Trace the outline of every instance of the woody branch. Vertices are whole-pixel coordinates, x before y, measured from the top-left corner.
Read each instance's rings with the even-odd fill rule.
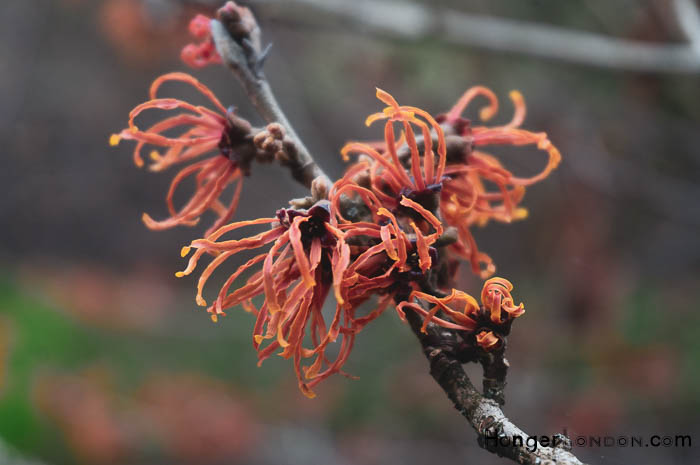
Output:
[[[263,50],[260,35],[260,30],[254,17],[247,8],[238,7],[235,3],[230,2],[217,11],[217,19],[211,20],[211,31],[217,50],[223,61],[243,85],[249,99],[262,118],[268,123],[278,123],[293,142],[292,150],[287,150],[285,162],[292,174],[293,178],[310,189],[314,181],[327,191],[331,184],[330,179],[317,164],[280,107],[262,70],[265,59],[270,49],[269,45]]]
[[[522,430],[508,419],[500,408],[505,402],[504,393],[508,363],[504,356],[505,344],[497,350],[488,353],[465,349],[465,344],[459,332],[440,327],[432,323],[428,324],[426,333],[421,331],[423,320],[416,312],[408,310],[406,316],[430,364],[430,373],[457,409],[476,431],[479,445],[491,452],[523,464],[583,464],[570,452],[571,442],[562,435],[560,443],[553,447],[539,446],[536,451],[530,451],[524,445],[512,442],[513,437],[529,437]],[[311,189],[313,196],[328,190],[331,183],[298,136],[279,105],[262,71],[262,66],[268,50],[261,47],[260,31],[254,18],[248,10],[229,2],[217,14],[218,19],[212,20],[211,31],[217,50],[223,61],[242,83],[252,104],[267,123],[281,126],[290,140],[291,147],[286,147],[283,163],[288,166],[294,179]],[[476,389],[462,367],[466,362],[479,362],[483,368],[483,394]],[[437,247],[448,245],[453,241],[454,229],[447,228]],[[426,283],[425,291],[440,297],[441,292]],[[451,142],[457,145],[464,142]]]
[[[523,445],[528,435],[505,416],[496,400],[488,398],[477,390],[463,369],[460,353],[460,336],[454,331],[429,324],[426,333],[421,332],[422,320],[415,312],[407,311],[406,316],[422,347],[423,352],[430,364],[430,374],[440,386],[456,408],[476,431],[479,445],[492,453],[509,458],[522,465],[539,464],[560,464],[579,465],[583,463],[571,451],[571,442],[562,435],[558,444],[553,447],[539,446],[535,451],[531,451]],[[514,437],[523,438],[523,443],[513,441]]]

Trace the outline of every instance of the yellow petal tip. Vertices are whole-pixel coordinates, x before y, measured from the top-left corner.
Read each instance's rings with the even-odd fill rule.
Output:
[[[492,107],[487,107],[480,110],[479,114],[482,121],[487,121],[491,119],[495,114],[496,113]]]
[[[109,139],[109,145],[113,147],[118,145],[120,143],[121,137],[117,134],[112,134]]]
[[[312,399],[316,397],[316,394],[304,384],[305,385],[300,386],[302,392],[307,398]]]
[[[191,251],[191,247],[189,246],[183,246],[181,249],[180,254],[182,258],[186,257],[189,253]]]

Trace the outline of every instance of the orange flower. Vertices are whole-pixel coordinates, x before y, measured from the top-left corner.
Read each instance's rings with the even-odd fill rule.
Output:
[[[471,101],[478,95],[483,95],[489,99],[489,106],[482,109],[479,115],[483,121],[487,121],[498,112],[498,100],[494,93],[485,87],[478,86],[468,90],[451,110],[440,120],[455,129],[460,136],[470,136],[474,147],[490,145],[512,145],[517,146],[536,145],[538,149],[543,150],[548,153],[548,162],[542,172],[529,178],[523,178],[510,176],[510,181],[515,185],[528,186],[544,179],[557,167],[561,160],[561,155],[544,132],[535,133],[527,130],[520,129],[526,114],[525,103],[521,93],[517,90],[511,91],[509,95],[515,107],[514,116],[508,124],[491,128],[478,126],[472,127],[468,124],[464,124],[464,120],[461,115]]]
[[[222,60],[217,51],[211,33],[210,23],[211,18],[198,14],[189,22],[189,31],[192,36],[201,41],[198,43],[191,43],[186,45],[181,52],[181,59],[187,65],[193,68],[202,68],[211,64],[221,64]]]
[[[341,231],[327,201],[321,201],[308,210],[280,209],[276,217],[233,223],[223,227],[204,239],[197,239],[181,251],[184,258],[192,248],[196,249],[185,270],[177,273],[178,277],[190,274],[205,253],[216,256],[203,271],[198,281],[197,304],[207,306],[201,293],[210,275],[228,259],[239,252],[272,245],[267,251],[256,255],[230,275],[220,290],[216,299],[207,309],[214,321],[227,309],[240,305],[257,316],[252,338],[260,363],[278,349],[284,358],[293,358],[300,389],[306,396],[313,397],[312,387],[332,374],[340,371],[352,347],[354,334],[349,326],[351,322],[343,311],[345,304],[341,289],[342,279],[350,261],[350,249],[345,240],[345,233]],[[221,236],[240,227],[270,223],[273,229],[239,240],[220,240]],[[336,312],[329,327],[322,313],[322,306],[332,287],[337,301]],[[342,339],[340,352],[335,361],[329,361],[324,351],[341,333]],[[242,273],[261,263],[262,267],[249,278],[244,285],[231,292],[230,288]],[[308,330],[313,347],[309,348],[302,346]],[[309,367],[301,367],[302,359],[316,357]],[[265,297],[258,309],[252,301],[257,296]],[[271,340],[267,346],[261,346],[265,340]]]
[[[495,267],[490,257],[479,250],[471,231],[473,225],[484,226],[490,220],[507,222],[526,217],[527,211],[517,206],[524,196],[525,186],[544,178],[558,164],[559,154],[543,133],[536,134],[517,129],[526,114],[521,95],[516,92],[510,94],[516,106],[516,114],[508,125],[495,128],[471,128],[469,122],[460,116],[463,109],[476,95],[484,94],[491,99],[491,105],[481,111],[484,118],[491,118],[497,110],[497,101],[494,94],[487,89],[479,87],[468,91],[448,114],[434,118],[424,110],[408,106],[400,106],[392,96],[378,88],[377,97],[388,105],[382,112],[370,115],[366,121],[368,125],[380,119],[386,119],[384,141],[369,143],[350,142],[340,152],[346,160],[351,152],[361,154],[360,161],[347,172],[344,183],[363,187],[372,192],[378,200],[376,208],[385,207],[400,216],[400,202],[403,197],[409,198],[429,211],[438,210],[445,223],[457,229],[459,239],[450,249],[458,255],[469,260],[473,272],[485,278],[493,274]],[[487,154],[471,150],[474,145],[504,144],[519,145],[535,142],[550,153],[550,162],[544,173],[529,179],[516,178],[502,166],[497,159]],[[453,153],[448,161],[446,135],[462,137],[465,142],[465,153],[455,159]],[[397,141],[393,125],[397,121],[401,123],[403,131]],[[498,187],[496,192],[486,190],[487,182]],[[421,140],[417,139],[412,126],[419,127]],[[367,200],[367,194],[362,194],[363,199]]]
[[[352,180],[357,171],[367,170],[368,162],[360,162],[347,172],[345,176],[333,185],[329,197],[335,211],[340,212],[344,203],[351,201],[350,209],[367,211],[367,221],[350,222],[339,213],[340,222],[339,227],[345,233],[346,239],[353,242],[356,251],[352,263],[347,270],[342,288],[347,300],[351,302],[366,300],[369,294],[378,292],[391,294],[397,303],[407,297],[413,288],[412,283],[424,277],[425,273],[432,267],[437,257],[437,251],[432,246],[443,233],[443,227],[438,218],[418,203],[402,195],[393,213],[384,207],[375,192],[358,185]]]
[[[523,304],[515,305],[513,298],[510,292],[513,290],[513,285],[506,279],[497,277],[487,280],[482,289],[481,298],[482,304],[488,312],[493,323],[498,324],[521,315],[525,312]],[[505,314],[500,311],[503,310]]]
[[[398,307],[402,319],[405,318],[404,309],[410,308],[425,316],[424,322],[421,330],[425,333],[428,323],[433,322],[447,328],[468,331],[472,331],[476,329],[477,325],[477,314],[480,308],[476,300],[470,295],[459,290],[453,289],[450,295],[442,298],[439,298],[432,295],[417,291],[412,292],[409,301],[400,303]],[[419,305],[409,302],[415,297],[436,305],[428,312]],[[436,314],[440,311],[444,312],[453,322],[436,317]]]
[[[459,241],[453,246],[453,250],[470,261],[473,271],[484,278],[493,274],[495,268],[490,257],[478,250],[470,229],[474,225],[484,226],[491,220],[506,222],[527,217],[527,210],[517,207],[525,193],[525,187],[545,179],[562,159],[560,153],[547,137],[546,133],[535,133],[518,128],[525,119],[526,110],[523,96],[517,91],[511,91],[510,97],[515,107],[514,117],[507,125],[493,127],[472,127],[469,121],[461,117],[462,112],[476,96],[485,96],[490,104],[481,110],[480,118],[486,122],[498,112],[498,100],[494,93],[486,87],[477,86],[468,90],[448,113],[437,118],[447,132],[462,137],[467,144],[461,160],[452,160],[445,170],[446,179],[441,194],[440,211],[447,224],[455,226],[459,233]],[[516,177],[494,157],[474,148],[490,145],[536,145],[538,149],[546,151],[548,155],[547,166],[538,174],[529,178]],[[485,181],[497,186],[497,191],[487,191]]]
[[[248,148],[242,144],[243,139],[251,130],[249,123],[235,116],[232,111],[227,111],[211,91],[192,76],[182,73],[168,73],[155,80],[150,89],[150,100],[137,106],[129,114],[128,128],[110,137],[110,145],[116,146],[122,139],[137,141],[133,156],[135,164],[140,167],[144,164],[140,153],[145,145],[162,147],[166,150],[162,154],[154,150],[149,153],[152,163],[148,168],[156,173],[172,166],[192,162],[187,166],[182,168],[172,181],[166,197],[166,202],[170,216],[163,221],[155,221],[147,214],[143,213],[143,221],[150,229],[161,230],[180,225],[196,225],[204,211],[211,210],[219,217],[207,232],[211,233],[231,219],[237,206],[242,185],[242,175],[248,171],[250,161],[253,155]],[[156,97],[161,84],[170,81],[184,82],[194,87],[212,103],[217,111],[202,106],[194,105],[178,99]],[[134,119],[144,111],[149,109],[172,110],[184,110],[184,112],[166,118],[145,130],[138,129]],[[191,176],[195,179],[196,187],[188,202],[178,210],[174,205],[173,196],[181,182]],[[219,199],[229,184],[236,184],[231,199],[226,206]],[[165,132],[178,129],[182,131],[177,137],[165,136]],[[217,153],[214,156],[196,161],[200,157],[209,153]]]
[[[379,120],[386,119],[384,135],[384,143],[372,144],[353,142],[346,144],[340,152],[346,161],[350,153],[361,153],[373,162],[364,169],[369,175],[370,187],[385,207],[396,209],[403,195],[422,204],[440,190],[440,185],[446,165],[446,146],[442,129],[432,116],[423,110],[410,106],[400,106],[392,96],[381,89],[377,89],[376,97],[388,105],[382,112],[370,115],[365,121],[368,126]],[[410,153],[410,168],[408,173],[400,160],[399,149],[405,145]],[[411,125],[415,125],[420,129],[423,140],[423,148],[422,153],[417,143],[415,133]],[[394,123],[401,123],[404,135],[397,141],[395,137]],[[435,132],[437,137],[437,159],[434,151],[431,131]]]
[[[344,205],[358,212],[364,212],[366,221],[349,221],[340,214],[340,228],[346,230],[347,237],[359,236],[364,247],[348,269],[344,287],[350,301],[363,300],[371,293],[384,293],[380,308],[386,307],[390,301],[399,302],[407,298],[415,285],[433,265],[437,257],[437,251],[432,246],[443,233],[442,223],[433,213],[446,161],[445,141],[440,126],[426,111],[410,106],[400,106],[393,97],[384,91],[377,89],[377,98],[388,105],[382,112],[370,115],[366,121],[367,126],[378,120],[385,119],[384,142],[371,144],[356,142],[346,144],[341,153],[346,160],[350,153],[358,153],[362,156],[331,189],[330,200],[336,211],[343,212]],[[405,148],[410,159],[410,168],[406,170],[398,152]],[[418,145],[412,125],[419,129],[423,138],[422,154]],[[403,129],[401,139],[395,140],[394,123],[400,123]],[[431,132],[435,132],[438,138],[436,153],[433,146]],[[364,325],[379,314],[372,312],[373,317],[362,319]]]
[[[422,331],[426,332],[427,325],[432,322],[442,327],[464,331],[472,335],[474,345],[488,351],[499,346],[503,337],[509,333],[512,320],[523,314],[525,310],[523,304],[515,305],[510,292],[513,288],[512,284],[506,279],[496,277],[486,281],[483,287],[481,295],[482,308],[473,297],[461,291],[453,289],[450,295],[441,298],[422,292],[416,291],[412,292],[409,300],[398,305],[397,310],[402,318],[405,318],[405,309],[411,309],[424,316]],[[425,310],[421,305],[410,302],[415,298],[419,299],[434,305],[430,310]],[[436,316],[440,311],[449,319],[444,319]]]

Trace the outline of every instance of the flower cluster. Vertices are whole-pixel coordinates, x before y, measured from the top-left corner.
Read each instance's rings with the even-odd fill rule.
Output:
[[[176,273],[179,278],[192,274],[206,257],[210,258],[198,277],[196,301],[216,321],[230,309],[240,306],[256,317],[251,339],[260,363],[274,353],[292,359],[300,390],[310,398],[317,383],[343,370],[358,333],[393,304],[402,320],[408,310],[423,316],[423,331],[430,323],[462,332],[476,350],[491,351],[501,347],[513,320],[524,312],[523,304],[514,305],[511,283],[501,278],[488,279],[483,287],[480,306],[472,296],[451,287],[458,259],[467,259],[474,274],[486,279],[496,270],[490,257],[478,249],[471,229],[493,221],[508,222],[526,217],[526,210],[519,206],[527,187],[547,177],[560,161],[560,155],[545,134],[520,129],[525,116],[525,102],[517,91],[510,93],[516,112],[508,124],[492,127],[474,126],[460,115],[476,96],[485,96],[490,104],[481,111],[481,120],[489,120],[499,110],[496,96],[483,86],[469,89],[448,113],[435,117],[419,108],[399,104],[388,92],[377,89],[377,98],[387,106],[367,118],[366,125],[384,121],[383,141],[347,143],[340,152],[345,161],[355,158],[343,176],[329,188],[312,189],[312,198],[264,218],[230,223],[240,196],[242,176],[249,174],[251,161],[288,160],[296,145],[277,124],[260,131],[222,105],[209,89],[187,74],[173,73],[158,78],[150,88],[150,99],[131,110],[127,127],[109,141],[114,146],[122,139],[135,140],[134,162],[141,167],[144,146],[162,147],[163,153],[152,150],[150,170],[160,171],[174,165],[185,165],[172,181],[166,200],[170,216],[159,222],[144,214],[144,222],[153,229],[196,224],[208,209],[218,217],[204,235],[182,248],[181,255],[190,259],[185,269]],[[531,178],[517,177],[480,147],[496,145],[534,145],[548,154],[546,168]],[[212,42],[209,19],[198,15],[189,28],[203,42],[184,48],[182,60],[195,67],[221,62]],[[258,29],[249,11],[230,2],[220,12],[219,18],[242,44]],[[212,109],[157,95],[162,83],[176,80],[193,86],[214,105]],[[229,259],[252,252],[252,257],[231,272],[210,304],[205,298],[205,286],[214,272],[224,270]],[[134,119],[150,108],[178,112],[142,131]],[[178,210],[173,203],[173,195],[182,181],[193,176],[196,186],[188,202]],[[376,298],[376,309],[366,313],[361,308]],[[325,303],[334,300],[335,310],[324,312]],[[251,228],[255,231],[242,238],[231,237]],[[222,195],[233,190],[230,202],[222,202]],[[337,351],[328,349],[339,341]]]
[[[281,208],[274,217],[232,223],[182,249],[185,257],[195,250],[186,269],[176,275],[183,276],[192,273],[205,253],[214,257],[201,273],[198,284],[197,303],[207,307],[201,292],[212,273],[231,257],[243,251],[264,249],[231,274],[208,309],[215,321],[229,309],[239,305],[257,316],[252,338],[260,363],[278,349],[282,357],[293,358],[300,389],[308,396],[313,396],[312,388],[333,373],[340,373],[353,345],[356,334],[393,303],[401,317],[408,308],[424,316],[424,328],[431,322],[470,333],[481,350],[492,350],[508,332],[512,319],[523,313],[523,306],[514,306],[509,281],[494,277],[485,284],[481,299],[483,308],[468,294],[454,289],[448,297],[438,298],[422,291],[441,260],[449,259],[451,252],[436,244],[444,232],[441,206],[445,199],[444,192],[451,184],[477,178],[463,176],[458,166],[448,163],[444,126],[426,112],[414,107],[400,105],[386,92],[378,90],[377,97],[388,106],[383,111],[369,116],[366,123],[385,120],[383,143],[349,142],[340,153],[347,159],[351,153],[361,156],[330,189],[328,200],[317,201],[310,209]],[[268,223],[270,229],[239,240],[223,240],[223,236],[239,228]],[[327,322],[321,309],[331,290],[335,298],[335,311],[331,320]],[[357,309],[375,295],[380,297],[375,311],[359,316]],[[341,337],[338,355],[332,361],[326,354],[327,346]],[[502,219],[501,208],[478,210],[482,217]],[[241,286],[233,286],[237,279],[258,266]],[[430,311],[413,302],[414,298],[435,305]],[[491,172],[482,169],[473,171],[479,175],[490,176]],[[395,125],[400,125],[403,133],[396,138]],[[480,201],[490,202],[488,194],[482,192]],[[467,218],[449,217],[458,225]],[[305,359],[312,359],[307,367],[303,365]],[[470,166],[468,162],[460,162],[463,168]],[[465,249],[457,242],[459,252]]]

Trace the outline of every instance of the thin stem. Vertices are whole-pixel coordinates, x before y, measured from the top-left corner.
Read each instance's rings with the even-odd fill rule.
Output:
[[[222,59],[242,84],[250,100],[262,118],[268,123],[278,123],[283,127],[285,132],[295,143],[296,149],[286,164],[292,172],[294,179],[310,189],[314,180],[320,177],[320,182],[330,188],[331,184],[330,179],[317,164],[280,107],[268,82],[261,70],[265,57],[266,51],[261,52],[252,42],[245,39],[236,41],[220,21],[213,19],[211,23],[211,32],[218,52]]]

